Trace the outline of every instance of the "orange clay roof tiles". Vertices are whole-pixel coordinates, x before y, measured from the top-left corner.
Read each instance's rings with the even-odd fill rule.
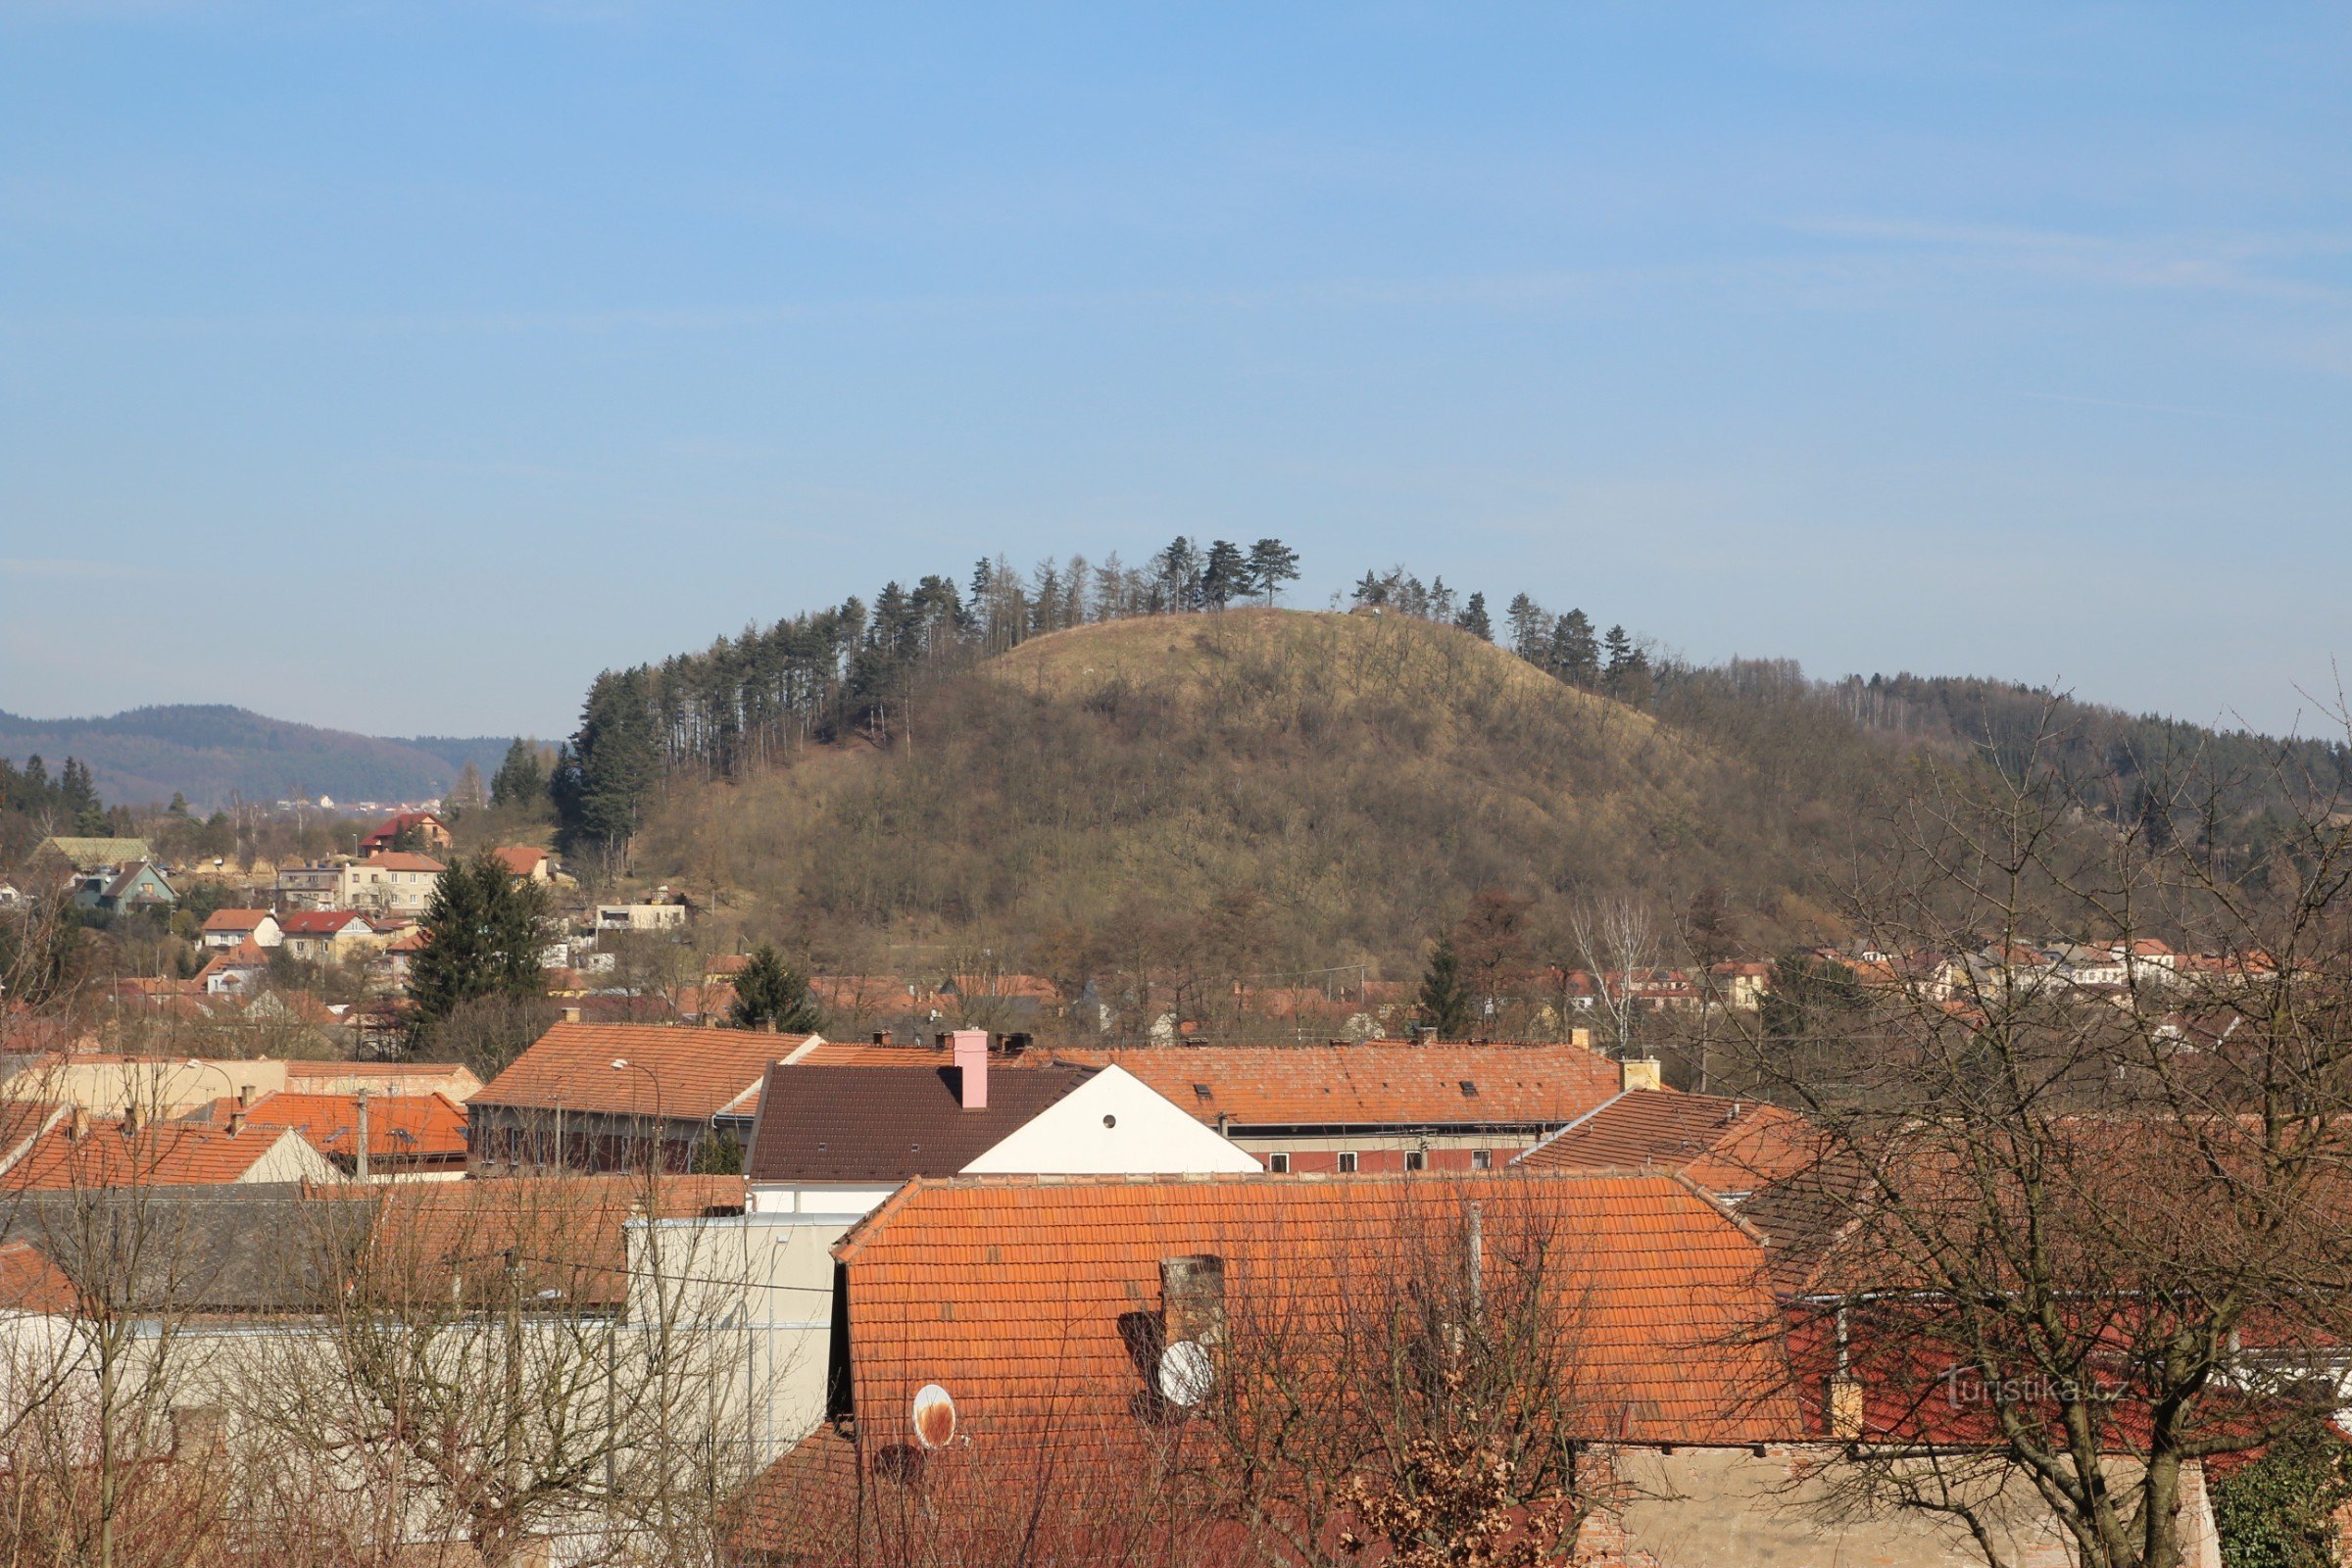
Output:
[[[127,1136],[119,1122],[96,1122],[84,1137],[74,1138],[70,1126],[58,1126],[38,1140],[24,1157],[0,1175],[0,1190],[15,1192],[88,1190],[110,1187],[220,1185],[238,1182],[283,1140],[300,1136],[284,1129],[249,1129],[239,1136],[224,1128],[192,1123],[161,1123]]]
[[[1225,1114],[1238,1126],[1385,1126],[1558,1124],[1588,1112],[1619,1091],[1619,1068],[1590,1050],[1570,1044],[1417,1045],[1382,1043],[1339,1046],[1162,1047],[1064,1053],[1070,1059],[1120,1066],[1205,1123]]]
[[[1514,1163],[1525,1169],[1561,1170],[1650,1165],[1678,1169],[1712,1193],[1748,1193],[1811,1167],[1819,1157],[1802,1117],[1781,1108],[1750,1101],[1637,1090],[1618,1096],[1521,1155]]]
[[[71,1311],[76,1298],[71,1281],[46,1254],[23,1240],[0,1243],[0,1312],[60,1313]]]
[[[1740,1445],[1789,1435],[1797,1423],[1770,1350],[1738,1332],[1771,1313],[1763,1253],[1753,1234],[1693,1186],[1666,1172],[1616,1172],[1453,1178],[1307,1180],[1254,1177],[1167,1180],[968,1178],[908,1184],[835,1248],[846,1270],[850,1348],[859,1441],[870,1451],[910,1441],[910,1398],[927,1382],[946,1387],[973,1443],[1033,1441],[1050,1429],[1057,1442],[1128,1431],[1149,1395],[1136,1334],[1160,1319],[1162,1258],[1206,1253],[1223,1259],[1230,1354],[1249,1355],[1257,1324],[1339,1326],[1351,1310],[1374,1311],[1415,1258],[1429,1258],[1478,1202],[1483,1266],[1497,1280],[1542,1243],[1560,1298],[1578,1317],[1566,1338],[1575,1420],[1591,1438]]]
[[[408,1096],[371,1096],[368,1104],[368,1150],[371,1159],[390,1160],[462,1157],[466,1152],[466,1122],[464,1108],[437,1093]],[[358,1145],[358,1096],[280,1091],[264,1097],[253,1104],[247,1116],[250,1126],[290,1128],[303,1134],[314,1147],[330,1157],[351,1158]],[[216,1117],[224,1121],[229,1110],[217,1103]]]
[[[670,1119],[707,1119],[758,1088],[771,1062],[791,1054],[810,1037],[754,1031],[627,1024],[558,1023],[470,1100],[469,1104],[595,1112],[622,1115],[662,1115]],[[645,1066],[650,1071],[616,1070],[610,1065],[615,1057]]]

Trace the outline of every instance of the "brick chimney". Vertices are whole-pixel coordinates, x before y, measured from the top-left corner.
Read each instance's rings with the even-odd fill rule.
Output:
[[[951,1035],[953,1061],[957,1073],[961,1107],[966,1110],[986,1108],[988,1103],[988,1034],[980,1030],[957,1030]]]
[[[1658,1090],[1661,1086],[1661,1064],[1656,1057],[1621,1059],[1621,1090],[1625,1092],[1640,1090]]]

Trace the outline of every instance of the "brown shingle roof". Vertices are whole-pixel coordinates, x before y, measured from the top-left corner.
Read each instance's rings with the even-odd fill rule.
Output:
[[[790,1054],[810,1037],[741,1030],[686,1028],[662,1025],[558,1023],[470,1100],[469,1104],[599,1112],[622,1115],[651,1115],[658,1108],[667,1118],[705,1120],[759,1087],[771,1061]],[[659,1096],[645,1071],[614,1071],[610,1064],[616,1057],[645,1065],[660,1082]]]
[[[203,923],[202,930],[207,933],[229,932],[251,932],[259,928],[261,922],[273,918],[271,911],[265,909],[221,908],[214,911]]]
[[[1539,1170],[1624,1168],[1652,1165],[1678,1169],[1713,1193],[1746,1194],[1808,1167],[1817,1159],[1803,1120],[1791,1112],[1753,1101],[1639,1090],[1617,1096],[1519,1156],[1514,1165]]]
[[[1225,1115],[1241,1126],[1386,1126],[1558,1124],[1591,1110],[1619,1091],[1619,1067],[1588,1049],[1568,1044],[1425,1045],[1381,1043],[1360,1045],[1163,1047],[1064,1053],[1075,1060],[1118,1065],[1206,1123]]]
[[[1775,1371],[1775,1351],[1741,1332],[1771,1315],[1761,1250],[1753,1236],[1693,1186],[1666,1174],[1618,1172],[1400,1180],[1235,1177],[1184,1180],[966,1178],[906,1186],[835,1248],[846,1269],[852,1370],[861,1447],[910,1441],[910,1397],[926,1382],[945,1386],[975,1445],[1048,1418],[1057,1433],[1131,1431],[1147,1389],[1132,1323],[1161,1307],[1161,1260],[1200,1253],[1222,1258],[1233,1344],[1247,1345],[1251,1322],[1285,1322],[1303,1331],[1386,1288],[1437,1227],[1455,1222],[1477,1201],[1488,1267],[1502,1267],[1522,1243],[1540,1240],[1562,1301],[1573,1303],[1574,1417],[1592,1438],[1703,1444],[1751,1443],[1793,1435],[1798,1417]]]
[[[1093,1076],[1093,1069],[1058,1066],[1009,1073],[991,1072],[987,1107],[967,1111],[960,1106],[958,1070],[945,1062],[904,1066],[775,1066],[768,1071],[747,1172],[753,1181],[904,1181],[914,1176],[951,1177]]]
[[[289,912],[280,919],[281,930],[288,936],[331,936],[355,925],[363,929],[371,929],[364,915],[349,910],[302,910]]]

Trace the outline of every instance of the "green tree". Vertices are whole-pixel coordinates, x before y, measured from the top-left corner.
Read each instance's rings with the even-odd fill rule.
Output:
[[[1206,607],[1221,610],[1233,599],[1250,593],[1253,580],[1248,559],[1237,545],[1221,539],[1212,542],[1200,573],[1200,598]]]
[[[1273,605],[1283,584],[1297,580],[1299,576],[1299,554],[1275,537],[1259,539],[1251,548],[1248,561],[1250,580],[1255,592],[1263,595],[1268,606]]]
[[[823,1021],[811,995],[808,977],[787,963],[772,945],[763,945],[753,953],[745,968],[736,975],[732,1021],[737,1028],[756,1029],[771,1025],[779,1032],[801,1034],[816,1032]]]
[[[1473,1000],[1450,937],[1441,939],[1433,952],[1419,988],[1418,1006],[1422,1022],[1434,1030],[1440,1039],[1462,1040],[1469,1034],[1473,1016]]]
[[[1455,626],[1470,632],[1484,641],[1493,641],[1493,627],[1482,592],[1473,592],[1463,609],[1454,620]]]
[[[2232,1470],[2212,1485],[2211,1497],[2224,1568],[2332,1568],[2341,1560],[2335,1546],[2334,1512],[2352,1498],[2352,1449],[2331,1435],[2301,1429],[2255,1459]]]
[[[603,851],[609,863],[624,857],[662,773],[662,760],[648,692],[648,673],[642,666],[617,673],[606,670],[591,686],[556,793],[565,848],[591,845]]]
[[[1573,685],[1589,688],[1595,686],[1601,677],[1600,646],[1589,617],[1580,610],[1573,609],[1558,617],[1553,624],[1546,649],[1545,665],[1556,677]]]
[[[426,941],[412,961],[409,986],[413,1008],[412,1045],[427,1046],[440,1026],[469,1004],[490,998],[532,1000],[544,994],[540,956],[545,945],[548,910],[544,886],[514,878],[496,855],[486,852],[453,865],[439,878],[419,925]]]
[[[547,782],[536,747],[517,736],[513,741],[491,783],[490,803],[496,809],[526,809],[537,805],[546,794]]]

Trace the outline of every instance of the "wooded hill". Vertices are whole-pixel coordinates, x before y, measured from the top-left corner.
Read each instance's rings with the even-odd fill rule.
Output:
[[[885,968],[884,946],[910,943],[944,957],[1067,977],[1174,962],[1241,975],[1290,974],[1358,961],[1402,978],[1483,889],[1516,896],[1537,948],[1570,959],[1570,911],[1623,895],[1669,927],[1706,886],[1721,889],[1740,947],[1762,953],[1838,934],[1837,892],[1878,856],[1887,806],[1919,754],[1995,766],[2054,721],[2071,762],[2109,781],[2118,813],[2156,813],[2203,792],[2220,807],[2177,831],[2213,833],[2225,854],[2250,858],[2279,801],[2277,762],[2342,780],[2343,747],[2278,743],[2129,716],[1989,682],[1892,677],[1823,685],[1781,663],[1646,668],[1637,693],[1583,690],[1467,630],[1408,614],[1311,613],[1252,608],[1090,622],[874,686],[887,703],[723,772],[691,750],[654,767],[630,858],[635,878],[710,892],[754,934],[779,934],[827,966]]]

